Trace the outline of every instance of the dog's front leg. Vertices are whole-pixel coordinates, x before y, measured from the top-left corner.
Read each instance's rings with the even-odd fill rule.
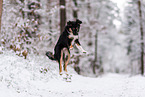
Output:
[[[76,47],[81,51],[84,53],[86,53],[88,52],[84,50],[81,45],[77,44],[76,43]]]
[[[79,43],[78,39],[74,42],[77,44],[75,44],[78,49],[84,53],[86,53],[88,52],[84,50],[80,44],[80,41]]]

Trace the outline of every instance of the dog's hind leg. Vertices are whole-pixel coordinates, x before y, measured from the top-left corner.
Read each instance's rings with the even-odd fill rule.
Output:
[[[63,54],[63,50],[61,50],[61,56],[59,62],[58,60],[59,64],[59,74],[62,75],[62,66]]]
[[[68,57],[66,57],[66,61],[64,63],[64,70],[68,76],[67,71],[67,66],[69,62],[70,58],[70,51],[69,53],[68,49],[66,49],[66,53]]]

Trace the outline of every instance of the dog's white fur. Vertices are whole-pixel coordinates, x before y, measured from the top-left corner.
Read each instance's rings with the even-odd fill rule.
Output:
[[[82,48],[83,47],[76,44],[76,47],[81,51],[84,53],[88,53]]]
[[[78,35],[73,35],[73,33],[70,33],[69,38],[72,38],[73,39],[71,44],[74,45],[75,40],[79,38]],[[82,48],[83,47],[77,44],[75,44],[78,49],[84,53],[86,53],[86,51]]]

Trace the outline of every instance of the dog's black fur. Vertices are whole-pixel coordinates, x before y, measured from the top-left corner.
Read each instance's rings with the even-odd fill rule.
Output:
[[[64,48],[67,50],[69,55],[70,55],[70,48],[73,44],[72,43],[73,40],[74,42],[75,43],[80,46],[81,45],[78,38],[77,37],[74,41],[73,39],[75,38],[70,36],[70,35],[77,36],[78,36],[79,28],[80,30],[80,24],[83,22],[77,19],[76,21],[71,21],[67,22],[67,25],[66,25],[64,30],[62,34],[61,34],[57,43],[55,47],[54,52],[55,52],[53,56],[52,52],[47,52],[46,54],[49,58],[49,59],[58,61],[59,65],[62,65],[61,64],[61,60],[62,62],[61,58],[62,54],[61,56],[62,53],[61,53]],[[67,62],[66,66],[68,64]],[[61,72],[61,70],[60,70],[60,74]],[[65,70],[66,72],[68,71],[66,70]],[[61,67],[59,66],[60,68],[61,69]],[[65,67],[64,69],[66,69]],[[69,59],[68,60],[69,62]]]

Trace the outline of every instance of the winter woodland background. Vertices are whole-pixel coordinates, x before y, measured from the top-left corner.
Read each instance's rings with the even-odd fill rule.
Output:
[[[58,38],[60,34],[60,27],[62,20],[60,20],[60,13],[61,9],[66,9],[64,16],[66,15],[65,21],[74,20],[77,18],[83,21],[80,31],[79,35],[82,46],[89,54],[89,56],[84,55],[75,48],[75,49],[71,51],[72,58],[70,63],[69,63],[71,67],[75,69],[79,74],[87,76],[98,76],[98,75],[110,72],[117,73],[122,73],[137,74],[142,73],[143,69],[144,62],[144,32],[145,10],[145,0],[124,0],[123,4],[119,6],[116,0],[65,0],[65,5],[65,6],[58,4],[60,3],[59,0],[7,0],[3,0],[2,12],[1,23],[1,29],[0,38],[1,42],[0,47],[2,52],[6,50],[10,50],[14,52],[21,57],[21,56],[25,56],[26,58],[32,54],[36,56],[45,55],[46,50],[52,51]],[[28,51],[28,55],[23,54]],[[62,3],[64,0],[60,0]]]
[[[0,94],[4,97],[74,97],[95,97],[144,97],[145,85],[145,80],[143,76],[144,74],[144,62],[145,58],[144,56],[145,42],[144,38],[145,28],[145,0],[0,0],[0,70]],[[71,52],[71,60],[69,63],[68,70],[71,75],[72,73],[72,83],[68,83],[62,82],[58,72],[58,63],[50,60],[45,55],[46,51],[53,51],[55,44],[67,21],[76,19],[77,18],[83,22],[79,33],[79,39],[83,48],[88,52],[88,55],[83,54],[75,48]]]

